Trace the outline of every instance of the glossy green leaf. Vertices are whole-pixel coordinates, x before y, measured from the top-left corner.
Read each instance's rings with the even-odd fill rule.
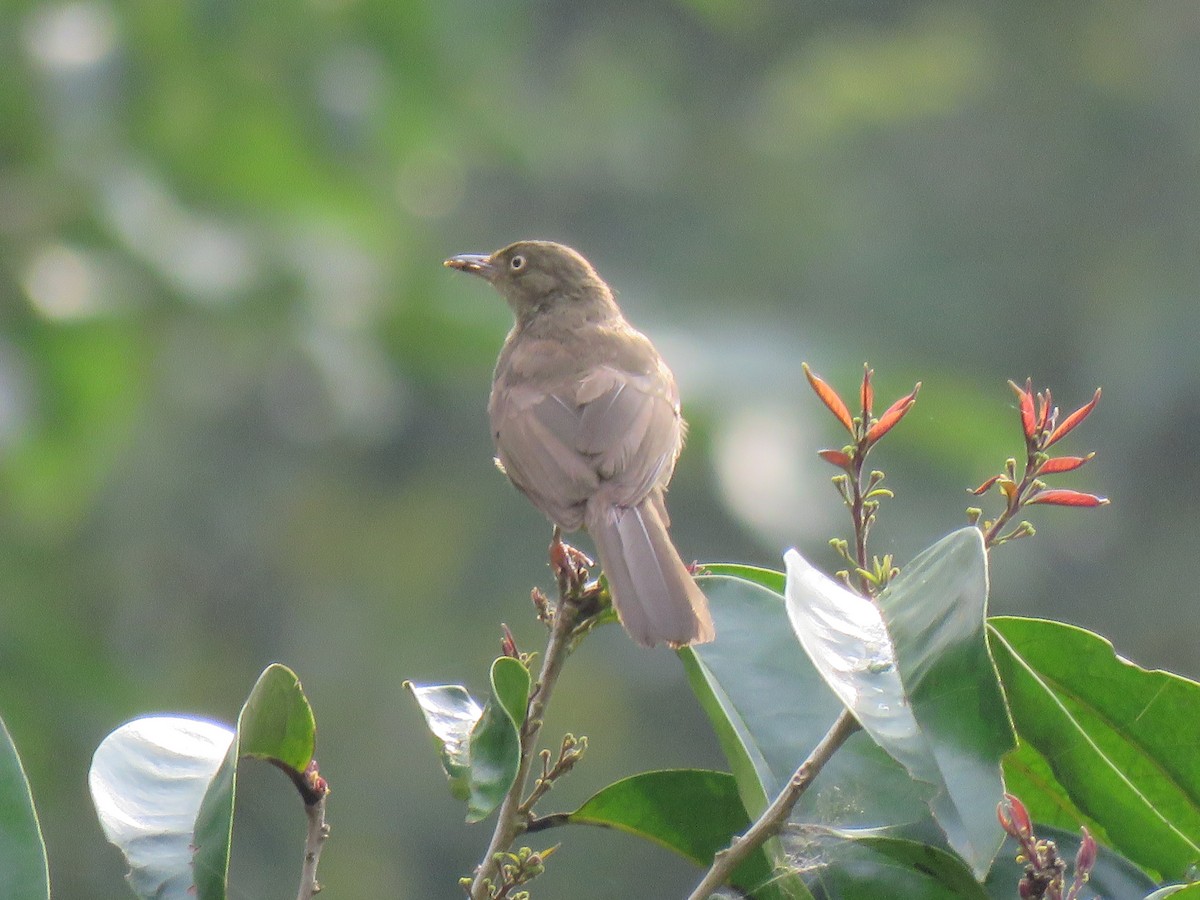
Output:
[[[1004,838],[995,816],[995,807],[1004,792],[1000,762],[1016,743],[997,671],[988,647],[986,623],[988,591],[987,555],[980,531],[972,526],[951,533],[914,558],[879,596],[879,605],[896,652],[897,666],[912,711],[931,749],[939,792],[932,805],[933,814],[948,835],[951,846],[970,864],[977,878],[984,877]]]
[[[482,715],[483,707],[475,701],[463,687],[458,685],[442,685],[422,686],[406,681],[405,686],[414,697],[439,750],[441,762],[448,779],[451,792],[456,799],[466,801],[470,793],[469,781],[470,769],[469,741],[472,730]]]
[[[36,900],[49,897],[49,883],[45,847],[27,779],[18,754],[6,726],[0,720],[0,896]]]
[[[1027,808],[1037,808],[1038,822],[1070,832],[1085,825],[1098,841],[1107,843],[1106,833],[1102,825],[1087,816],[1072,803],[1066,791],[1058,782],[1050,766],[1038,751],[1026,742],[1018,740],[1018,746],[1005,757],[1003,767],[1006,791],[1020,798]]]
[[[438,685],[422,686],[405,681],[405,686],[416,700],[436,744],[453,796],[468,803],[467,822],[477,822],[488,816],[501,802],[515,779],[520,761],[520,730],[524,723],[531,684],[530,672],[519,660],[502,656],[494,661],[490,672],[491,698],[482,706],[460,685]]]
[[[267,760],[295,773],[303,773],[313,758],[315,751],[316,725],[313,713],[296,675],[284,665],[273,664],[263,672],[242,709],[238,721],[238,744],[240,756]]]
[[[1179,900],[1200,900],[1200,884],[1176,884],[1163,887],[1146,896],[1145,900],[1164,900],[1169,897]]]
[[[694,691],[709,717],[735,776],[740,797],[752,818],[758,816],[841,713],[842,704],[823,681],[793,635],[781,596],[760,584],[727,575],[708,575],[699,579],[710,602],[718,636],[714,642],[678,651]],[[926,802],[931,790],[915,781],[864,733],[857,733],[836,753],[797,805],[792,821],[844,829],[848,832],[930,821]],[[776,867],[789,865],[792,859],[777,840],[766,844],[769,859]]]
[[[1200,684],[1166,672],[1144,670],[1117,656],[1111,644],[1100,636],[1070,625],[1034,619],[992,618],[993,648],[1019,736],[1039,753],[1068,802],[1103,829],[1104,842],[1146,870],[1174,880],[1184,878],[1200,859]],[[1062,805],[1054,800],[1054,784],[1024,800],[1035,819],[1061,817]]]
[[[703,770],[668,770],[641,773],[609,785],[594,795],[568,817],[570,823],[594,825],[619,829],[653,841],[692,860],[702,867],[708,866],[716,852],[728,846],[732,836],[742,833],[751,824],[739,799],[735,779],[726,773]],[[771,867],[760,850],[735,871],[732,883],[746,891],[764,884],[771,879]]]
[[[530,687],[530,676],[526,667],[518,660],[502,656],[493,662],[491,676],[492,695],[469,738],[469,752],[470,766],[467,822],[480,822],[499,806],[516,777],[520,762],[521,749],[520,732],[524,722]]]
[[[96,749],[89,774],[89,786],[96,811],[106,838],[122,851],[130,868],[127,878],[135,896],[160,900],[193,900],[193,842],[198,812],[211,783],[234,744],[235,731],[228,726],[194,718],[170,716],[149,716],[130,721],[107,736]]]
[[[764,568],[740,564],[720,563],[706,563],[701,568],[701,574],[706,575],[722,575],[735,577],[764,587],[776,594],[783,595],[786,584],[786,573]]]
[[[809,565],[795,550],[788,553],[787,607],[796,634],[829,685],[879,745],[915,778],[935,788],[929,806],[953,849],[969,863],[977,878],[984,877],[1004,837],[993,812],[1003,793],[999,762],[1014,742],[996,672],[988,653],[985,628],[987,589],[986,555],[978,529],[965,528],[942,539],[911,562],[874,603],[861,597]]]
[[[239,714],[236,736],[207,789],[195,821],[194,841],[195,849],[194,861],[195,897],[201,900],[225,900],[239,759],[244,755],[270,761],[296,777],[301,775],[311,761],[315,745],[315,719],[295,673],[281,664],[272,664],[262,673]]]
[[[851,837],[832,833],[808,844],[804,852],[819,855],[824,864],[814,870],[810,883],[814,895],[821,900],[987,900],[989,896],[960,858],[950,852],[915,841],[888,837]],[[1016,897],[1015,881],[1008,896]]]
[[[713,575],[700,579],[712,608],[718,636],[714,642],[680,650],[694,690],[714,724],[738,782],[740,794],[752,817],[759,815],[833,723],[843,708],[795,639],[780,594],[736,577]],[[916,783],[865,734],[856,734],[838,751],[801,800],[795,820],[845,829],[868,828],[921,821],[929,817],[924,801],[929,789]]]

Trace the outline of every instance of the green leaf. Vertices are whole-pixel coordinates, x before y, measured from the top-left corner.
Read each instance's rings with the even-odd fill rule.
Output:
[[[641,773],[605,787],[567,817],[570,822],[619,829],[655,842],[682,855],[707,869],[716,852],[728,846],[732,837],[745,831],[751,825],[739,798],[734,777],[726,773],[703,770],[666,770]],[[746,891],[768,883],[772,874],[767,858],[760,849],[735,871],[731,882]]]
[[[96,749],[89,774],[89,786],[96,811],[106,838],[122,851],[130,868],[127,878],[136,897],[193,900],[193,832],[205,793],[234,743],[235,731],[228,726],[193,718],[170,716],[149,716],[130,721],[107,736]]]
[[[521,747],[520,733],[523,726],[530,688],[530,675],[527,668],[518,660],[502,656],[494,661],[491,670],[492,695],[470,735],[469,744],[470,771],[467,822],[480,822],[499,806],[515,779],[520,765]]]
[[[826,864],[814,873],[811,887],[818,898],[848,900],[988,900],[989,894],[976,881],[971,871],[959,857],[947,851],[915,841],[888,837],[853,837],[834,832],[809,845],[808,852],[822,854]],[[1015,880],[1005,896],[1005,900],[1016,897]]]
[[[225,900],[239,759],[245,755],[275,763],[297,781],[311,762],[315,744],[315,718],[294,672],[281,664],[272,664],[260,676],[239,714],[236,736],[208,787],[195,820],[194,843],[195,896],[201,900]]]
[[[49,880],[45,848],[30,790],[20,759],[6,726],[0,720],[0,896],[26,899],[49,898]]]
[[[699,579],[709,600],[718,636],[713,643],[678,650],[696,696],[711,720],[737,782],[739,794],[751,819],[759,815],[837,718],[844,706],[825,684],[793,634],[781,596],[755,582],[725,575],[708,575]],[[931,789],[915,782],[863,732],[853,735],[824,768],[797,805],[791,821],[838,828],[848,831],[931,821],[926,802]],[[766,844],[769,859],[778,868],[792,861],[778,840]]]
[[[786,582],[786,573],[764,568],[740,564],[718,563],[707,563],[702,565],[701,570],[703,575],[723,575],[735,577],[764,587],[776,594],[780,595],[784,593]]]
[[[1145,900],[1165,900],[1168,896],[1177,900],[1200,900],[1200,884],[1175,884],[1166,886],[1146,896]]]
[[[1027,808],[1038,808],[1038,822],[1070,832],[1077,830],[1079,826],[1086,826],[1095,838],[1102,843],[1107,843],[1106,832],[1102,826],[1087,816],[1072,803],[1064,788],[1059,784],[1045,758],[1027,742],[1018,741],[1018,746],[1005,757],[1003,767],[1006,791],[1020,798]]]
[[[967,527],[942,539],[911,562],[874,603],[861,597],[812,567],[795,550],[788,553],[787,607],[795,632],[826,681],[868,732],[915,779],[934,787],[929,807],[953,849],[969,863],[977,878],[983,878],[1004,838],[994,813],[1003,792],[999,763],[1014,741],[997,675],[987,650],[985,626],[987,590],[986,554],[978,529]]]
[[[1200,857],[1200,684],[1170,673],[1144,670],[1117,656],[1110,642],[1084,629],[1044,620],[1002,617],[991,619],[992,644],[1019,737],[1042,756],[1067,801],[1103,829],[1104,842],[1143,868],[1164,878],[1183,879]],[[1024,801],[1035,819],[1061,817],[1062,804],[1054,802],[1052,785]]]
[[[939,792],[931,806],[935,817],[946,832],[952,847],[968,861],[978,879],[984,877],[1004,838],[994,813],[1003,792],[1000,761],[1015,745],[1015,737],[995,665],[989,651],[986,626],[988,587],[987,554],[980,531],[968,526],[947,536],[914,558],[879,596],[879,605],[896,651],[897,667],[916,720],[931,749]]]
[[[414,697],[439,750],[441,763],[449,781],[451,793],[457,799],[466,801],[470,793],[469,777],[470,771],[469,738],[484,709],[469,694],[464,687],[457,685],[442,685],[422,686],[406,681],[404,685]]]
[[[273,664],[263,672],[243,707],[238,720],[238,744],[240,756],[267,760],[297,774],[303,774],[315,754],[316,725],[314,715],[296,675],[284,665]]]
[[[422,686],[405,681],[405,686],[414,697],[434,738],[454,797],[468,802],[467,822],[473,823],[486,818],[502,801],[515,779],[520,763],[520,731],[524,724],[531,684],[530,672],[520,661],[509,657],[500,657],[494,661],[490,671],[491,697],[483,707],[460,685],[440,685]]]
[[[752,819],[762,812],[833,723],[844,707],[825,683],[793,635],[781,596],[750,581],[715,574],[700,580],[709,599],[718,633],[715,642],[679,650],[695,692],[712,720],[737,780],[740,794]],[[794,820],[844,829],[867,828],[921,821],[929,817],[924,801],[929,789],[917,784],[866,735],[856,734],[836,753],[800,801]]]

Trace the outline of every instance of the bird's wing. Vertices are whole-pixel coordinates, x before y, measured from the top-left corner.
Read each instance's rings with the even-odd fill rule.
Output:
[[[528,496],[537,507],[555,522],[571,531],[581,526],[585,501],[598,489],[600,478],[591,461],[577,450],[575,445],[580,426],[580,413],[569,394],[548,393],[528,385],[509,385],[506,390],[493,391],[490,413],[498,457],[511,481]]]
[[[665,486],[669,480],[681,446],[683,429],[675,385],[664,365],[659,364],[647,373],[632,373],[607,366],[596,367],[580,384],[575,397],[581,408],[580,426],[576,447],[594,460],[607,501],[617,506],[634,506],[657,487]]]
[[[645,338],[634,332],[634,338],[619,345],[628,351],[624,358],[614,355],[576,375],[572,352],[556,342],[529,342],[497,368],[489,410],[498,456],[510,478],[545,514],[567,529],[581,525],[585,504],[594,498],[615,506],[632,506],[669,481],[683,438],[676,386],[668,370]]]

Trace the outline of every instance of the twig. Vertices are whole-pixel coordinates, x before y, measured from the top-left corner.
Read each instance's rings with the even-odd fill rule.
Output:
[[[735,838],[728,848],[717,853],[710,868],[700,883],[689,896],[688,900],[705,900],[726,883],[736,868],[768,839],[780,831],[797,802],[836,750],[861,726],[848,710],[844,710],[831,728],[791,777],[783,789],[767,809],[742,836]]]
[[[308,822],[301,882],[297,900],[311,900],[322,889],[317,879],[317,869],[321,853],[330,831],[325,819],[326,801],[327,794],[323,794],[314,802],[304,804]]]
[[[561,827],[570,823],[570,813],[556,813],[538,817],[534,817],[530,819],[525,830],[528,833],[533,833],[557,827]]]
[[[473,900],[489,900],[488,884],[498,873],[497,855],[505,852],[527,827],[527,811],[522,811],[522,797],[536,749],[544,711],[571,647],[571,638],[578,612],[578,588],[567,582],[571,580],[560,576],[560,598],[554,613],[550,634],[537,682],[532,690],[521,735],[521,757],[516,777],[501,805],[492,839],[471,883],[469,895]]]

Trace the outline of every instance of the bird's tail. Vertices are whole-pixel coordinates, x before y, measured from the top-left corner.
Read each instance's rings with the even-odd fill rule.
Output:
[[[663,642],[675,647],[711,641],[715,633],[706,598],[684,565],[669,536],[657,496],[653,494],[634,507],[588,505],[586,527],[596,545],[601,567],[607,578],[615,608],[624,627],[637,643],[647,647]]]

